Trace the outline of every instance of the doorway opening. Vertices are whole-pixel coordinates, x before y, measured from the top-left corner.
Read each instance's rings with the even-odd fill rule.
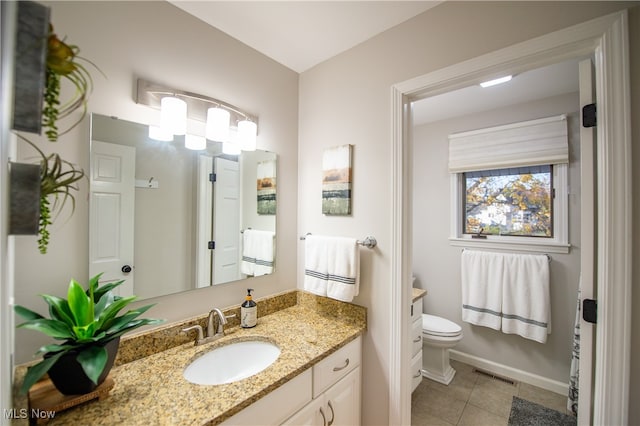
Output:
[[[516,74],[573,58],[593,54],[595,58],[595,80],[598,97],[599,125],[597,129],[597,193],[596,208],[598,216],[595,232],[597,241],[595,270],[598,284],[598,314],[593,412],[593,423],[625,423],[628,416],[628,402],[630,355],[630,339],[631,243],[625,230],[630,227],[631,193],[629,82],[626,12],[620,12],[577,25],[400,83],[392,87],[392,167],[393,191],[392,232],[393,236],[391,296],[392,300],[391,353],[390,418],[390,424],[409,424],[411,420],[411,392],[409,306],[404,301],[411,300],[410,290],[413,246],[411,228],[412,219],[411,152],[409,141],[411,136],[410,103],[414,100],[456,90],[507,73]]]

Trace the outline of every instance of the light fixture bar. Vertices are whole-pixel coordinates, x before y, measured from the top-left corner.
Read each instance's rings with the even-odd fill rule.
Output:
[[[506,76],[491,80],[480,83],[481,87],[485,88],[489,87],[508,82],[512,79],[512,75],[507,75],[509,76]]]
[[[206,122],[208,109],[217,106],[224,108],[230,112],[230,122],[232,127],[236,125],[239,121],[248,120],[254,123],[258,124],[258,117],[243,110],[231,104],[209,97],[185,91],[178,90],[165,86],[147,81],[143,79],[138,79],[137,86],[136,103],[152,107],[156,109],[160,109],[161,99],[167,96],[174,96],[187,102],[187,110],[188,118],[204,122]]]

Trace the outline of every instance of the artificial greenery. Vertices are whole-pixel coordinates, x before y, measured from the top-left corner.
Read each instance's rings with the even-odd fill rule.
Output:
[[[122,284],[124,280],[106,284],[100,287],[98,283],[102,273],[90,279],[86,290],[76,281],[72,279],[68,285],[67,300],[51,295],[41,295],[48,305],[50,319],[20,305],[15,306],[15,312],[27,320],[16,327],[39,331],[57,340],[63,340],[62,344],[51,344],[41,347],[35,354],[50,354],[40,362],[28,368],[20,392],[24,394],[54,365],[61,356],[72,350],[78,350],[77,359],[89,379],[96,384],[107,363],[107,352],[103,345],[140,326],[160,323],[164,320],[137,318],[154,305],[148,305],[128,311],[122,315],[118,315],[123,308],[135,300],[137,296],[121,297],[113,294],[112,290]]]
[[[71,163],[62,159],[58,154],[54,153],[47,155],[32,142],[22,136],[19,135],[20,138],[30,144],[38,153],[40,157],[41,174],[40,181],[40,212],[38,238],[38,244],[39,250],[42,254],[46,254],[49,241],[49,232],[48,227],[52,222],[53,218],[52,213],[56,211],[60,212],[68,200],[72,205],[72,214],[75,209],[75,199],[73,191],[78,191],[77,182],[85,176],[83,169],[78,169]],[[51,204],[50,196],[53,196],[53,204]]]
[[[55,33],[51,24],[49,30],[46,64],[46,80],[44,97],[43,120],[43,125],[46,129],[45,134],[50,141],[55,142],[59,136],[69,131],[79,124],[86,114],[88,97],[92,90],[93,82],[90,74],[80,60],[90,64],[98,70],[97,66],[88,60],[79,56],[79,47],[75,45],[69,45],[59,38]],[[72,125],[63,131],[58,131],[58,120],[69,115],[78,108],[82,108],[82,114]],[[68,81],[75,87],[75,94],[62,105],[60,99],[61,83],[63,79]]]

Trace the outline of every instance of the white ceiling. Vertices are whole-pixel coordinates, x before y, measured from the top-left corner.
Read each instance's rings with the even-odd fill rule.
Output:
[[[443,1],[201,1],[169,0],[172,4],[295,71],[301,73],[330,58],[353,47],[358,44],[435,6]]]
[[[439,1],[343,1],[339,0],[321,1],[300,0],[296,1],[257,1],[169,0],[172,4],[293,70],[300,73],[350,48],[443,2]],[[577,91],[577,61],[568,61],[517,75],[506,84],[485,89],[475,86],[424,99],[413,103],[414,124],[419,125],[543,98]]]
[[[578,83],[578,65],[580,58],[567,61],[528,71],[514,76],[512,80],[503,84],[486,88],[476,85],[413,102],[413,120],[415,126],[452,118],[537,100],[558,95],[577,92],[579,88]]]

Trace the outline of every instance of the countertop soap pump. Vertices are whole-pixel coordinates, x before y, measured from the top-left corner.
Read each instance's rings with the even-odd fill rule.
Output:
[[[251,328],[256,326],[257,320],[257,305],[252,299],[251,292],[254,290],[250,288],[246,290],[247,292],[246,300],[242,303],[241,308],[241,327],[246,328]]]

